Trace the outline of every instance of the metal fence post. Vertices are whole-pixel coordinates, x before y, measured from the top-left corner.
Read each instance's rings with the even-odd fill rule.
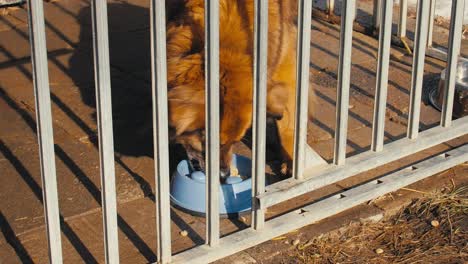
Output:
[[[379,29],[381,25],[380,23],[382,14],[381,9],[382,4],[382,0],[373,0],[373,18],[372,16],[373,22],[374,30],[379,30]]]
[[[450,29],[448,42],[449,44],[447,56],[447,63],[445,83],[443,101],[441,123],[442,127],[450,127],[452,121],[453,105],[455,90],[458,60],[460,52],[461,40],[461,35],[463,24],[463,20],[464,8],[465,0],[452,0],[452,7]]]
[[[152,85],[152,105],[154,154],[155,176],[156,188],[155,192],[156,202],[157,253],[159,263],[169,263],[171,259],[171,217],[169,195],[170,190],[169,185],[169,177],[170,173],[169,169],[168,122],[167,80],[166,49],[166,37],[165,4],[165,0],[152,0],[150,9],[151,13],[150,19],[151,33],[151,63]]]
[[[206,107],[205,111],[206,119],[206,173],[208,177],[206,193],[207,198],[206,205],[206,243],[211,246],[217,246],[219,243],[219,200],[220,154],[219,150],[220,146],[220,122],[219,103],[220,105],[219,92],[219,1],[215,0],[211,1],[205,1],[205,67]]]
[[[259,209],[255,201],[257,196],[265,192],[265,164],[266,130],[266,109],[267,87],[267,67],[268,45],[268,1],[255,0],[254,5],[254,54],[253,103],[253,122],[252,163],[252,227],[257,230],[263,228],[265,219],[265,210]]]
[[[92,14],[93,38],[94,62],[96,94],[97,117],[98,123],[99,145],[100,168],[102,191],[101,190],[103,216],[105,257],[106,263],[119,263],[118,233],[115,176],[114,153],[112,119],[111,90],[108,33],[107,10],[107,4],[105,0],[91,0]]]
[[[422,89],[424,69],[424,64],[428,31],[428,20],[430,8],[430,1],[418,1],[414,46],[414,50],[412,72],[411,88],[408,126],[408,130],[407,134],[409,139],[415,139],[418,135],[419,131],[420,109]]]
[[[329,15],[334,15],[335,4],[335,0],[328,0],[328,11]]]
[[[310,33],[312,6],[312,0],[303,0],[298,2],[298,26],[297,49],[297,64],[296,71],[297,75],[296,82],[296,108],[295,113],[294,146],[293,169],[293,176],[295,179],[299,179],[303,177],[303,173],[305,157],[305,147],[307,143],[308,108],[309,73],[310,55]]]
[[[350,77],[351,67],[352,38],[354,14],[355,8],[355,0],[350,0],[348,1],[342,1],[342,17],[341,22],[340,45],[338,76],[337,102],[336,113],[335,139],[334,150],[334,164],[339,165],[344,165],[346,157],[347,134],[349,103]]]
[[[33,82],[35,97],[35,108],[37,124],[37,129],[41,175],[44,209],[46,228],[47,234],[49,259],[50,263],[62,263],[62,250],[58,198],[54,146],[50,93],[48,71],[47,53],[43,7],[43,2],[39,0],[28,0],[28,17],[30,37]]]
[[[389,69],[390,47],[391,39],[393,4],[393,0],[382,0],[381,21],[381,26],[379,34],[379,46],[377,68],[376,94],[374,110],[372,133],[372,145],[371,147],[373,151],[379,151],[383,150],[385,126],[385,118],[387,98],[388,77]]]
[[[432,47],[433,41],[433,31],[434,27],[435,9],[435,0],[430,0],[430,8],[428,22],[428,29],[427,44],[426,42],[427,47]]]
[[[398,32],[398,36],[401,38],[402,38],[406,37],[407,23],[407,18],[408,4],[408,0],[400,0],[399,9],[400,7],[399,14]]]

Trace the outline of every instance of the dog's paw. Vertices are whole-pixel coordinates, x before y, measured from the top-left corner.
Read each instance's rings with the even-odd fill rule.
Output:
[[[275,174],[285,178],[290,177],[291,177],[292,173],[292,162],[288,162],[282,161],[284,162],[276,161],[270,165],[273,172]]]
[[[282,176],[286,177],[290,177],[292,174],[292,162],[288,161],[290,162],[283,162],[281,165],[281,167],[280,172]]]

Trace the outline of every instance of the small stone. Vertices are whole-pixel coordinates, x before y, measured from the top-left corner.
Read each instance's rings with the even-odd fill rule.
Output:
[[[350,104],[349,104],[348,108],[351,109],[355,108],[354,107],[354,105]]]
[[[186,237],[188,234],[189,233],[185,230],[184,230],[180,232],[180,235],[184,237]]]
[[[248,220],[243,216],[241,216],[240,219],[242,222],[246,222]]]
[[[384,252],[383,249],[379,248],[374,251],[378,254],[382,254]]]
[[[297,239],[293,241],[292,240],[292,244],[293,246],[297,246],[300,242],[300,241],[301,240]]]
[[[289,244],[291,243],[287,240],[283,243],[288,244]]]
[[[440,225],[439,221],[435,220],[433,220],[432,219],[431,224],[433,227],[438,227]]]

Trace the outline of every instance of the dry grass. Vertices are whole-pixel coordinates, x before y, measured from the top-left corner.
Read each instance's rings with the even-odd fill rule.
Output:
[[[356,223],[336,231],[329,233],[297,246],[294,250],[283,253],[281,257],[282,263],[411,263],[468,263],[468,186],[456,189],[455,187],[447,192],[425,193],[423,198],[415,200],[408,206],[400,211],[398,215],[386,220],[376,223]]]

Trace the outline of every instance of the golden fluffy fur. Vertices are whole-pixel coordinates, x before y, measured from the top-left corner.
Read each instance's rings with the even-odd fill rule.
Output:
[[[167,1],[168,10],[167,39],[169,119],[173,139],[184,146],[190,159],[198,160],[203,168],[205,115],[204,54],[204,0],[199,0]],[[253,26],[254,0],[220,0],[220,66],[221,122],[220,132],[221,148],[221,171],[229,171],[232,145],[241,140],[252,124],[253,50]],[[277,124],[285,159],[289,161],[292,156],[293,142],[296,65],[296,27],[294,22],[297,14],[297,0],[269,0],[268,65],[267,111],[269,116],[277,119]]]

